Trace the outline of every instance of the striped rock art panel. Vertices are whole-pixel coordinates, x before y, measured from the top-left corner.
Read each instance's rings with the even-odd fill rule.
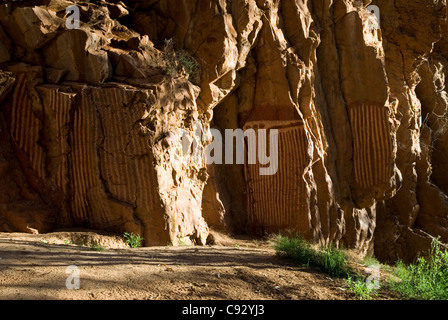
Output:
[[[143,116],[134,108],[139,104],[134,102],[136,90],[130,90],[120,87],[88,87],[80,93],[80,105],[74,107],[72,126],[72,150],[70,154],[72,193],[72,214],[77,223],[87,221],[94,226],[116,228],[121,229],[126,222],[134,223],[133,215],[135,208],[149,212],[146,202],[152,204],[152,198],[140,194],[144,192],[150,193],[152,182],[150,172],[153,167],[152,160],[149,155],[149,149],[146,139],[137,132],[139,128],[136,123]]]
[[[11,113],[11,136],[17,145],[27,156],[33,170],[39,178],[48,183],[56,185],[65,193],[67,192],[68,176],[68,161],[67,156],[69,149],[67,141],[69,133],[70,111],[75,94],[60,92],[58,87],[54,86],[41,86],[36,88],[40,93],[45,92],[40,96],[44,98],[40,101],[43,105],[43,110],[47,116],[53,117],[52,123],[57,134],[58,148],[61,154],[61,161],[55,173],[55,181],[47,181],[50,173],[44,171],[49,168],[45,162],[46,156],[45,149],[38,143],[41,138],[42,122],[34,113],[31,99],[29,98],[26,78],[25,74],[20,74],[18,77],[17,87],[13,97],[13,105]]]
[[[95,109],[91,104],[87,94],[83,94],[80,105],[74,106],[72,125],[71,145],[72,149],[70,155],[70,179],[72,186],[72,200],[71,202],[73,218],[78,222],[87,221],[89,216],[89,204],[87,195],[88,191],[94,188],[97,183],[97,146],[100,132],[100,128]]]
[[[106,183],[108,191],[112,194],[115,199],[135,205],[137,190],[150,190],[152,181],[148,178],[150,176],[147,171],[153,168],[152,161],[149,157],[150,149],[146,138],[137,132],[140,128],[134,124],[143,116],[135,108],[135,103],[129,104],[135,95],[135,91],[121,88],[106,88],[93,91],[92,97],[95,105],[97,104],[102,123],[108,124],[103,126],[104,130],[104,141],[101,154],[101,174]]]
[[[354,171],[355,181],[357,185],[363,188],[367,188],[388,182],[393,174],[393,170],[391,158],[393,150],[386,108],[382,105],[374,104],[361,104],[359,105],[353,105],[349,106],[349,115],[354,142]]]
[[[93,90],[91,95],[94,104],[98,106],[98,111],[101,117],[101,121],[107,125],[103,126],[104,136],[103,151],[101,151],[101,174],[107,185],[108,191],[117,199],[128,203],[134,201],[136,190],[135,185],[129,178],[135,176],[130,167],[129,159],[125,152],[130,138],[128,133],[131,128],[125,118],[125,109],[123,105],[126,98],[126,91],[118,88],[105,88],[101,90]]]
[[[54,184],[59,188],[67,195],[69,186],[69,165],[68,156],[70,149],[68,142],[69,137],[70,114],[75,95],[75,93],[68,93],[60,91],[58,86],[45,85],[40,87],[37,89],[45,94],[41,94],[41,100],[44,106],[45,112],[53,117],[53,123],[57,136],[58,149],[59,149],[61,156],[61,160],[55,174],[54,181],[49,182]]]
[[[27,156],[29,164],[32,169],[40,179],[45,179],[45,156],[43,148],[39,144],[39,136],[42,124],[33,111],[33,104],[31,99],[28,94],[28,85],[26,77],[26,74],[22,73],[17,76],[16,86],[13,95],[13,100],[12,104],[10,129],[11,137],[17,147],[21,149]]]
[[[253,128],[256,132],[260,129],[267,129],[267,139],[269,142],[269,129],[278,129],[278,172],[273,175],[259,175],[260,164],[248,164],[246,155],[245,170],[245,176],[248,189],[248,206],[249,222],[251,226],[265,231],[286,228],[293,228],[302,223],[308,224],[307,194],[303,176],[305,168],[308,164],[307,148],[308,144],[302,122],[294,121],[255,121],[246,123],[244,129]]]
[[[113,216],[120,216],[122,220],[132,224],[141,222],[146,225],[152,236],[163,231],[157,228],[161,228],[156,221],[159,214],[155,212],[160,209],[160,200],[156,189],[157,179],[154,169],[152,151],[149,145],[147,136],[141,134],[141,128],[138,124],[145,114],[146,108],[143,104],[135,101],[136,90],[119,87],[111,87],[92,90],[90,95],[92,99],[92,104],[96,106],[103,128],[104,139],[100,149],[100,172],[104,187],[113,199],[109,203]]]

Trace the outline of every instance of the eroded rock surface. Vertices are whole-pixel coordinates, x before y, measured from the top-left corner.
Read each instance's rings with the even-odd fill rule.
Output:
[[[412,259],[425,252],[434,236],[448,242],[448,176],[444,170],[447,163],[447,97],[445,86],[447,59],[446,1],[363,0],[242,0],[74,1],[50,0],[46,1],[14,1],[0,5],[0,38],[1,168],[0,231],[46,232],[61,227],[86,227],[115,232],[135,232],[144,236],[146,244],[206,244],[210,227],[234,232],[260,234],[284,231],[300,232],[311,240],[323,243],[333,242],[359,250],[360,254],[376,254],[381,260]],[[245,145],[246,163],[211,164],[181,153],[186,136],[197,137],[198,124],[205,138],[218,129],[224,138],[226,129],[278,129],[278,170],[275,175],[260,175],[258,170],[266,165],[247,163],[248,141]],[[76,5],[80,12],[80,29],[67,29],[67,6]],[[191,144],[204,152],[211,139],[192,139]],[[381,13],[379,22],[365,7],[375,4]]]

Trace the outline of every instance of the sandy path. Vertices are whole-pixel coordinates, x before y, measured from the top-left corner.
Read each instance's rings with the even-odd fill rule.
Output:
[[[298,267],[276,257],[273,250],[265,243],[241,240],[237,240],[224,246],[220,245],[200,247],[156,247],[132,249],[120,248],[107,248],[103,251],[98,251],[87,246],[67,244],[71,233],[59,233],[43,235],[14,234],[0,233],[0,299],[79,299],[83,300],[104,299],[258,299],[352,299],[353,295],[347,291],[342,280],[334,280],[323,274],[307,268]],[[66,288],[66,279],[71,275],[65,272],[69,265],[76,265],[79,271],[80,290],[70,290]],[[121,247],[121,243],[117,242],[112,246]],[[107,243],[104,237],[96,235]]]

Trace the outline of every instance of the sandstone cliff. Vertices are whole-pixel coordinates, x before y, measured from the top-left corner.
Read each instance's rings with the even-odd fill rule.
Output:
[[[428,249],[433,236],[448,242],[448,175],[445,171],[448,159],[448,96],[444,87],[448,54],[445,0],[262,0],[91,0],[2,0],[0,7],[0,151],[0,231],[47,232],[58,228],[85,227],[123,233],[127,231],[144,235],[146,245],[190,243],[206,244],[211,227],[239,233],[263,234],[281,231],[300,232],[311,240],[323,243],[333,242],[359,250],[360,254],[375,253],[380,260],[411,259]],[[278,129],[278,172],[274,175],[258,175],[260,164],[211,164],[204,161],[187,161],[179,152],[186,132],[194,139],[198,124],[205,136],[215,129],[224,134],[226,129]],[[72,14],[65,9],[74,5],[79,9],[79,28],[71,28]],[[372,13],[365,8],[371,4],[380,9],[379,25],[372,26]],[[191,141],[203,151],[211,141],[203,139]]]

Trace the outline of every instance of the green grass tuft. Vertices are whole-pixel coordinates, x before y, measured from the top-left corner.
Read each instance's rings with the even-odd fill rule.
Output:
[[[196,76],[200,66],[196,60],[184,50],[181,50],[176,52],[176,56],[178,60],[179,63],[183,66],[185,70],[188,75],[193,77]]]
[[[354,277],[348,276],[346,282],[349,288],[355,295],[358,299],[363,300],[372,300],[373,298],[378,296],[378,294],[377,290],[373,287],[368,287],[364,278]]]
[[[390,282],[391,289],[401,294],[403,297],[411,299],[434,300],[444,300],[448,299],[448,251],[442,247],[438,239],[433,240],[429,258],[420,257],[414,264],[406,265],[401,261],[397,262],[395,273],[401,280]]]
[[[124,232],[124,237],[127,244],[132,248],[137,248],[141,246],[143,241],[143,239],[140,235],[132,233],[126,232]]]
[[[338,277],[346,277],[350,273],[350,269],[348,265],[347,257],[343,253],[343,252],[331,245],[326,248],[322,249],[322,251],[317,255],[321,258],[320,268],[331,276]]]
[[[91,249],[95,251],[103,252],[105,250],[104,247],[100,246],[102,245],[96,244],[92,244],[90,245],[90,249]]]
[[[278,256],[291,259],[302,265],[316,267],[333,277],[346,277],[350,272],[350,270],[346,256],[339,250],[332,246],[331,245],[325,248],[315,249],[305,240],[299,235],[291,238],[280,235],[278,235],[274,241],[274,248]]]

